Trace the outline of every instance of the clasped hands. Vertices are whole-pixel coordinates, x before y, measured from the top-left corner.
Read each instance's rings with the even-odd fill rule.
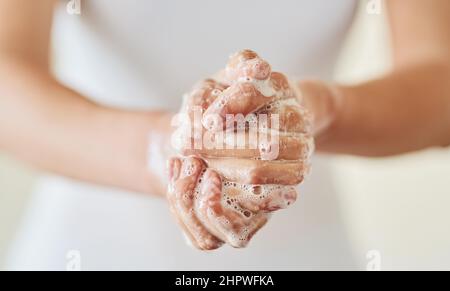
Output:
[[[173,143],[181,155],[168,161],[169,185],[167,196],[172,211],[182,229],[193,246],[202,250],[217,249],[225,243],[237,248],[245,247],[253,236],[268,220],[272,212],[287,207],[297,199],[296,185],[302,182],[309,169],[309,158],[313,150],[311,116],[302,104],[300,95],[283,74],[272,71],[269,64],[252,51],[244,50],[232,56],[226,67],[216,79],[205,80],[196,85],[185,97],[183,106],[177,118],[178,128],[172,137]]]

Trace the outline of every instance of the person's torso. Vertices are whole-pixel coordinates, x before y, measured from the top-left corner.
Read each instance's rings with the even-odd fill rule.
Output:
[[[275,69],[286,73],[291,76],[330,78],[340,46],[351,23],[356,4],[356,0],[283,0],[279,1],[261,0],[237,0],[217,1],[195,0],[130,0],[125,3],[120,0],[97,0],[93,1],[82,1],[81,15],[70,15],[62,4],[55,20],[54,43],[54,65],[56,74],[65,82],[99,102],[122,107],[177,109],[180,102],[180,96],[189,89],[195,82],[212,74],[223,68],[229,55],[234,52],[246,48],[254,50],[271,63]]]
[[[198,0],[96,0],[82,2],[82,15],[69,15],[62,6],[56,16],[54,36],[54,69],[58,78],[76,90],[103,104],[141,109],[166,108],[177,110],[183,94],[198,80],[206,77],[223,67],[229,54],[244,48],[253,49],[273,64],[273,68],[294,76],[308,76],[329,79],[340,47],[353,16],[357,0],[283,0],[279,1],[253,0],[202,1]],[[83,269],[207,269],[226,270],[247,269],[260,270],[289,269],[354,268],[355,264],[342,220],[326,160],[315,159],[313,172],[301,189],[301,199],[290,208],[276,214],[268,225],[261,230],[244,252],[225,247],[213,253],[202,253],[186,247],[164,201],[150,196],[141,196],[60,178],[50,177],[41,181],[33,196],[31,207],[10,257],[10,267],[17,270],[29,265],[39,269],[63,269],[67,250],[80,250],[83,257]]]

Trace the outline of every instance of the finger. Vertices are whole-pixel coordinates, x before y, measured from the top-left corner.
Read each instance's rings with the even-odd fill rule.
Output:
[[[300,105],[296,98],[291,98],[289,99],[278,100],[263,107],[257,113],[258,116],[264,115],[268,116],[267,120],[268,128],[277,130],[282,133],[289,134],[296,133],[312,135],[312,116],[306,108]]]
[[[218,248],[222,245],[221,241],[207,231],[197,217],[194,210],[194,203],[197,194],[196,191],[198,180],[205,167],[204,163],[200,160],[195,158],[186,158],[183,162],[179,159],[175,158],[169,161],[169,175],[171,179],[171,185],[169,188],[168,198],[171,209],[175,215],[179,223],[194,246],[203,250],[210,250]]]
[[[231,56],[225,70],[219,74],[219,78],[224,79],[230,86],[209,108],[205,113],[204,125],[207,129],[215,131],[223,129],[226,123],[215,124],[217,119],[224,121],[226,114],[247,114],[255,111],[272,100],[275,95],[270,83],[271,69],[270,65],[259,57],[256,53],[250,50],[243,50]],[[257,88],[254,85],[264,85]]]
[[[171,186],[172,185],[173,187],[173,182],[175,182],[179,178],[181,170],[181,160],[178,158],[170,158],[168,161],[168,166],[167,164],[169,180]]]
[[[230,85],[235,82],[242,80],[252,79],[261,80],[265,80],[269,77],[271,69],[269,64],[265,61],[260,58],[255,52],[248,50],[244,50],[231,56],[230,57],[228,62],[226,68],[217,72],[213,75],[213,79],[221,83],[225,84]]]
[[[241,114],[245,116],[256,111],[265,105],[274,101],[276,97],[274,94],[267,96],[263,95],[252,83],[246,82],[242,83],[235,83],[224,91],[209,107],[205,112],[202,123],[205,128],[211,131],[216,131],[221,130],[227,127],[226,120],[226,115],[234,115]],[[234,124],[228,124],[228,127],[232,126]]]
[[[218,173],[209,169],[205,172],[204,179],[209,183],[204,183],[200,192],[198,210],[199,215],[205,223],[207,228],[218,237],[225,241],[232,246],[237,248],[241,248],[246,246],[253,236],[268,220],[268,216],[265,212],[254,213],[240,209],[238,205],[233,206],[223,202],[222,197],[222,182]]]
[[[199,107],[203,110],[206,110],[211,104],[227,87],[223,84],[211,79],[205,79],[196,84],[192,89],[185,97],[183,108],[182,112],[188,112],[194,107]]]
[[[211,131],[216,131],[232,127],[235,123],[227,123],[226,115],[236,115],[241,114],[245,116],[251,113],[256,112],[266,106],[278,100],[291,99],[295,100],[298,98],[295,92],[290,85],[286,77],[280,73],[275,72],[271,74],[270,79],[262,83],[254,82],[236,82],[225,90],[215,101],[211,103],[209,107],[205,112],[203,119],[203,123],[204,127]]]
[[[268,79],[271,72],[271,68],[268,62],[262,59],[254,52],[250,50],[243,50],[231,56],[226,67],[225,72],[226,79],[231,83],[241,80],[249,79],[264,80]]]
[[[222,131],[215,134],[209,132],[205,132],[203,138],[203,144],[199,147],[195,148],[190,145],[194,144],[194,140],[183,149],[181,150],[181,154],[185,156],[196,155],[206,158],[227,158],[250,159],[273,160],[301,160],[309,158],[314,148],[313,136],[301,134],[289,135],[284,134],[270,133],[269,137],[267,133],[252,133],[248,131],[244,132],[227,132],[226,137]],[[273,149],[273,152],[267,151],[267,148]]]
[[[298,98],[298,92],[293,88],[289,82],[288,78],[283,74],[279,72],[272,72],[270,76],[270,83],[273,88],[273,89],[278,95],[283,97],[284,99],[291,98]]]
[[[216,171],[227,180],[230,181],[242,184],[258,184],[256,185],[267,184],[294,185],[300,184],[304,180],[304,176],[309,172],[309,164],[305,161],[266,161],[242,159],[206,159],[208,166]]]
[[[195,140],[201,138],[203,130],[202,119],[203,113],[218,96],[222,93],[226,86],[212,79],[205,79],[196,84],[189,93],[184,96],[181,112],[178,116],[179,120],[175,122],[178,128],[172,137],[176,148],[179,150],[185,147],[192,147],[196,144]]]
[[[223,190],[223,195],[232,202],[231,203],[236,202],[243,209],[245,209],[255,213],[262,211],[267,212],[271,212],[286,208],[295,202],[297,198],[297,191],[295,186],[271,185],[246,185],[227,182]],[[230,203],[228,200],[227,203]]]
[[[180,159],[176,158],[171,158],[168,162],[169,182],[170,180],[169,188],[167,196],[169,204],[170,209],[177,222],[182,229],[184,234],[185,234],[186,238],[191,245],[197,248],[200,248],[195,237],[191,233],[182,220],[178,214],[176,196],[173,189],[174,185],[173,183],[177,181],[179,177],[181,171],[181,167],[182,163]]]

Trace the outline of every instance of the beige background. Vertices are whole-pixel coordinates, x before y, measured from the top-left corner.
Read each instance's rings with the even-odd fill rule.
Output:
[[[450,269],[450,233],[449,229],[450,213],[450,150],[430,150],[425,152],[394,158],[373,160],[349,157],[336,157],[333,168],[342,208],[352,240],[354,249],[362,265],[367,263],[366,255],[369,250],[380,250],[382,267],[386,269],[397,269],[401,268],[414,269]],[[365,80],[381,74],[389,68],[388,39],[384,9],[380,15],[368,14],[362,4],[356,23],[351,33],[336,72],[336,78],[341,81],[351,83]],[[0,266],[25,208],[37,173],[0,152]]]

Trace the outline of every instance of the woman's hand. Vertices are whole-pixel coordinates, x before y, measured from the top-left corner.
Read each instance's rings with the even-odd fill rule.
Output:
[[[232,56],[221,81],[207,80],[200,83],[186,96],[182,111],[184,115],[182,126],[178,129],[174,140],[182,155],[202,157],[203,161],[197,158],[172,159],[169,166],[171,179],[168,196],[171,207],[193,245],[201,249],[215,249],[225,242],[234,247],[245,247],[252,236],[264,225],[268,218],[268,213],[286,207],[295,201],[297,194],[294,186],[302,182],[309,167],[309,160],[313,147],[312,128],[309,115],[299,101],[297,92],[291,87],[284,75],[272,72],[269,64],[250,51],[244,51]]]
[[[200,158],[190,157],[184,159],[172,158],[169,162],[169,174],[170,184],[168,194],[168,198],[171,209],[187,237],[193,246],[202,250],[208,250],[217,249],[225,243],[237,248],[245,247],[256,232],[267,222],[270,212],[284,208],[296,201],[297,194],[295,187],[285,187],[273,185],[244,185],[232,182],[225,183],[217,172],[209,168]]]

